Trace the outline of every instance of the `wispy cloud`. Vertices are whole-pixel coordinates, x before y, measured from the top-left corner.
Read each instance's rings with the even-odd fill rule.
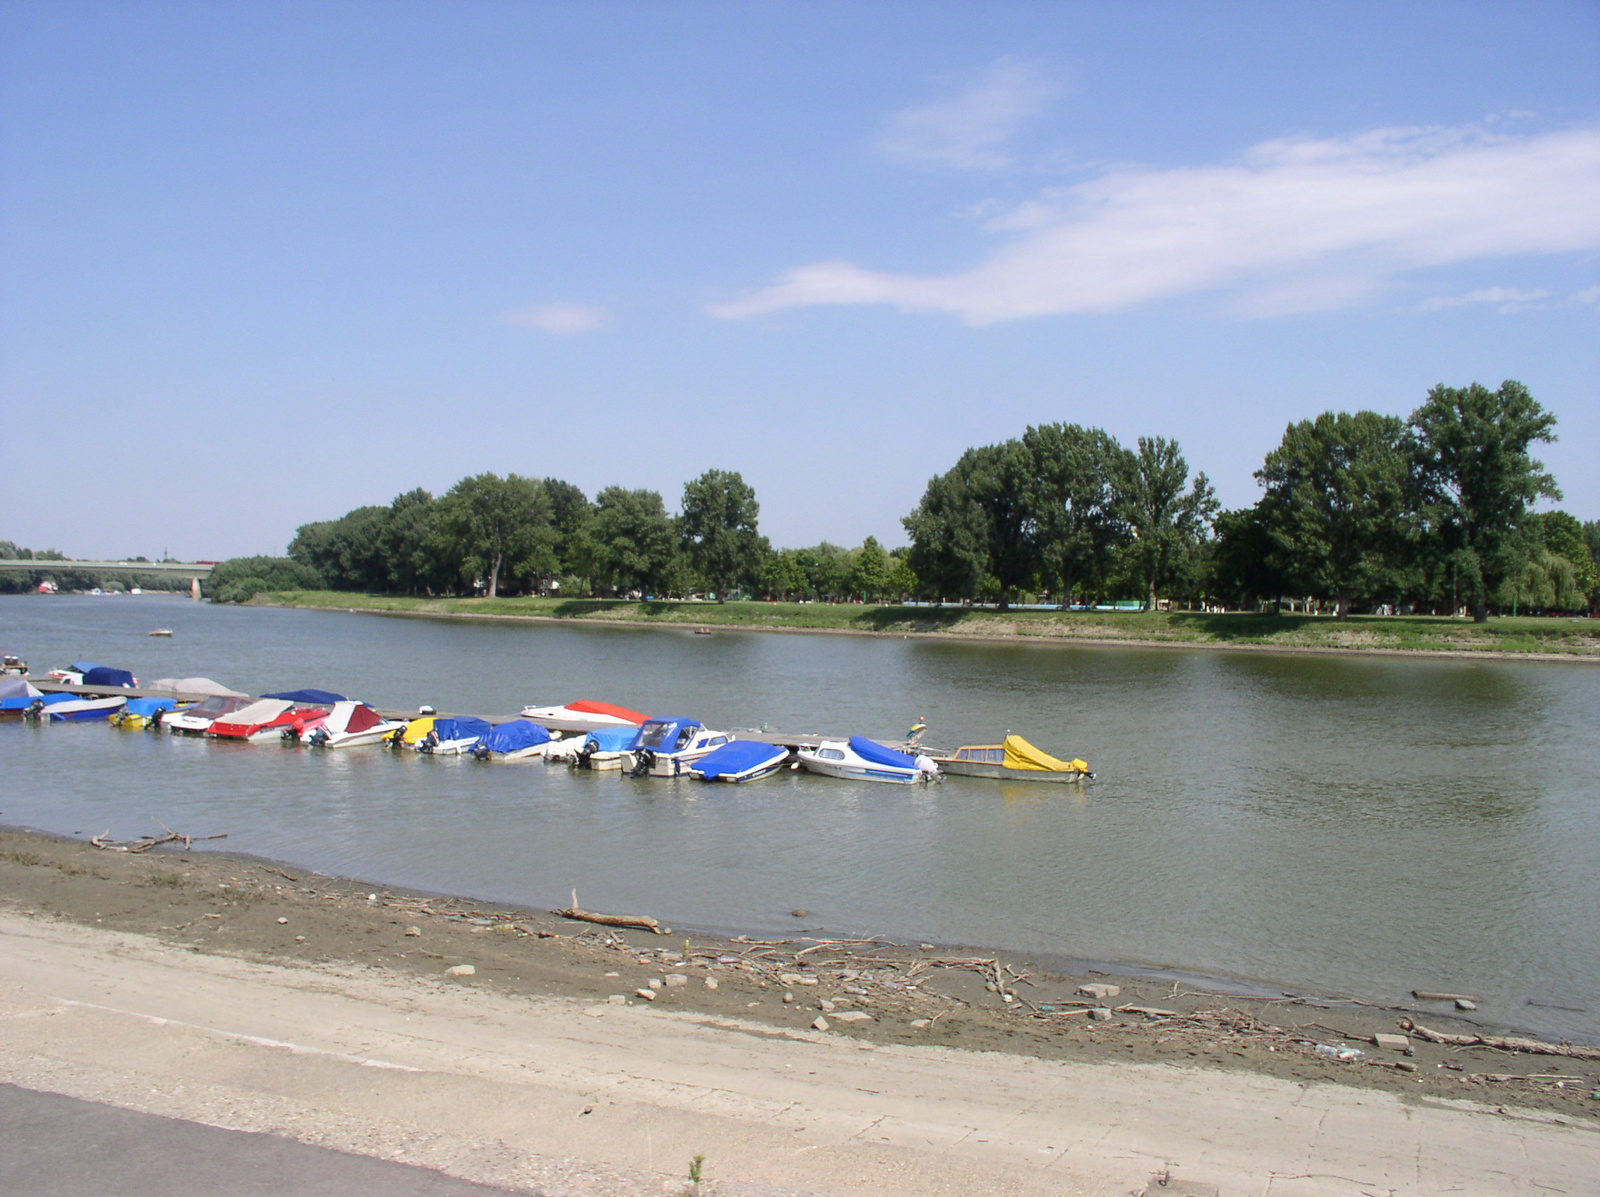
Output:
[[[508,324],[531,328],[544,332],[560,335],[573,335],[595,330],[607,323],[609,315],[605,308],[573,303],[557,303],[505,311],[501,315],[502,321]]]
[[[1034,66],[1014,58],[1004,58],[991,65],[974,84],[952,98],[902,110],[889,119],[879,140],[879,149],[893,160],[916,166],[970,170],[991,170],[1005,167],[1011,161],[1004,147],[1024,120],[1038,114],[1055,90]]]
[[[1546,290],[1533,290],[1499,286],[1474,290],[1458,296],[1435,296],[1424,301],[1419,306],[1422,310],[1433,311],[1472,304],[1495,304],[1500,312],[1507,313],[1519,310],[1528,305],[1551,297],[1552,293]]]
[[[1577,293],[1572,298],[1576,301],[1582,303],[1600,303],[1600,284]]]
[[[987,229],[1006,240],[981,263],[966,271],[942,275],[890,274],[835,260],[791,269],[768,286],[708,309],[717,318],[740,318],[818,304],[888,304],[906,311],[948,312],[975,326],[1029,316],[1109,312],[1183,295],[1219,293],[1233,310],[1256,316],[1348,306],[1369,300],[1409,270],[1494,257],[1600,248],[1600,129],[1580,128],[1528,136],[1495,135],[1479,128],[1383,128],[1343,138],[1296,137],[1258,144],[1230,163],[1175,168],[1118,167],[1075,186],[1051,190],[988,221]]]

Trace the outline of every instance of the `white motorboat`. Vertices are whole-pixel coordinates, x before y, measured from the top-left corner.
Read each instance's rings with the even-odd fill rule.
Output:
[[[369,704],[351,700],[344,700],[336,704],[324,720],[298,736],[301,742],[314,747],[339,748],[381,744],[389,735],[406,727],[403,721],[384,720]]]
[[[637,728],[646,721],[645,715],[616,705],[592,700],[579,700],[560,706],[544,706],[530,705],[522,709],[521,716],[554,731],[573,732],[588,732],[613,728]]]
[[[629,727],[600,729],[580,737],[573,737],[566,743],[577,743],[571,757],[574,767],[599,771],[621,770],[624,754],[629,752],[638,734],[636,729]]]
[[[846,740],[823,740],[817,748],[801,747],[797,753],[801,766],[811,772],[849,780],[910,784],[932,780],[940,775],[937,763],[924,756],[913,757],[886,747],[865,737],[853,736]]]
[[[284,729],[292,724],[299,714],[293,702],[280,699],[260,699],[214,720],[205,732],[210,737],[227,740],[241,740],[254,743],[282,739]]]
[[[41,718],[50,722],[83,721],[106,719],[123,708],[127,700],[119,697],[110,698],[77,699],[46,705],[36,703]]]
[[[159,723],[173,734],[201,735],[207,732],[216,719],[240,710],[252,702],[248,697],[239,697],[218,695],[206,699],[199,704],[163,715]]]
[[[707,729],[699,721],[685,717],[650,717],[643,723],[631,747],[621,756],[621,768],[631,776],[675,777],[687,774],[691,765],[732,739],[728,733]]]

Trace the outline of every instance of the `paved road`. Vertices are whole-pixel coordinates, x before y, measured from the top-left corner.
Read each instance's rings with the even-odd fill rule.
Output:
[[[465,1182],[434,1171],[310,1146],[278,1136],[228,1130],[0,1084],[0,1192],[11,1197],[369,1197],[504,1197],[504,1191]]]

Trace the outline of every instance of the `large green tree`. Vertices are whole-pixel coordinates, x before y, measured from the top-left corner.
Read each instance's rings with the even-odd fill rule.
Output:
[[[1211,572],[1208,589],[1227,604],[1241,608],[1251,606],[1262,600],[1278,600],[1285,590],[1283,573],[1274,564],[1275,546],[1262,505],[1258,503],[1255,507],[1221,511],[1215,519],[1216,543],[1211,559]]]
[[[620,593],[632,590],[659,592],[666,581],[675,554],[675,536],[673,526],[659,493],[652,490],[632,490],[613,485],[598,492],[590,528],[593,544],[595,576]]]
[[[742,582],[753,582],[760,572],[764,548],[758,529],[759,506],[754,491],[737,472],[710,470],[685,485],[678,526],[687,556],[720,603],[726,601],[728,590]]]
[[[1368,597],[1396,586],[1399,560],[1409,540],[1408,504],[1411,463],[1404,422],[1395,417],[1363,410],[1354,414],[1330,412],[1289,425],[1279,446],[1270,452],[1255,477],[1266,489],[1261,505],[1277,565],[1306,592],[1334,598],[1340,620],[1348,617],[1354,596]]]
[[[541,483],[551,505],[551,521],[557,535],[556,550],[561,572],[588,579],[593,573],[594,549],[591,535],[594,507],[580,487],[557,478],[544,478]]]
[[[1075,587],[1102,579],[1113,547],[1123,538],[1116,506],[1115,477],[1123,449],[1103,429],[1087,429],[1075,424],[1049,424],[1029,427],[1021,440],[1030,458],[1028,502],[1035,520],[1037,548],[1046,577],[1059,586],[1060,606],[1069,607]]]
[[[874,537],[868,536],[856,552],[852,568],[849,587],[852,593],[869,602],[881,600],[890,587],[891,571],[891,561],[889,555]]]
[[[1212,488],[1203,471],[1190,483],[1188,465],[1177,442],[1159,437],[1139,437],[1137,451],[1124,450],[1117,480],[1117,511],[1129,534],[1127,561],[1142,585],[1145,609],[1155,608],[1157,588],[1175,576],[1192,547],[1207,536],[1213,516],[1219,508]]]
[[[916,509],[901,520],[912,542],[907,559],[927,598],[964,600],[975,597],[987,573],[989,549],[988,517],[969,488],[967,478],[956,468],[931,478]]]
[[[1486,621],[1492,595],[1524,568],[1535,547],[1527,529],[1528,506],[1540,498],[1561,498],[1553,476],[1529,453],[1532,444],[1554,442],[1555,415],[1544,410],[1521,383],[1508,379],[1495,392],[1475,383],[1463,389],[1437,385],[1409,419],[1423,494],[1422,516],[1441,553],[1452,561],[1457,583],[1469,601],[1475,621]]]
[[[491,472],[463,478],[440,501],[439,535],[458,553],[463,577],[486,579],[488,597],[497,597],[502,575],[537,578],[550,577],[557,566],[550,501],[539,481],[514,474],[501,477]]]
[[[426,489],[418,488],[395,497],[389,507],[389,516],[380,533],[380,547],[390,588],[404,593],[433,592],[448,588],[451,583],[450,573],[436,551],[438,503]]]

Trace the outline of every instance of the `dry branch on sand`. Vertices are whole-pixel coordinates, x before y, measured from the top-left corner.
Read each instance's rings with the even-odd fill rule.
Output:
[[[199,837],[193,837],[172,831],[158,820],[152,820],[162,827],[165,834],[158,836],[146,836],[128,841],[117,841],[110,839],[110,830],[90,838],[90,843],[96,848],[101,850],[137,854],[145,853],[158,846],[180,842],[187,851],[196,840],[203,841],[227,838],[225,833]]]
[[[568,908],[554,912],[562,917],[606,926],[645,929],[657,934],[664,934],[656,919],[646,916],[611,915],[584,911],[578,907],[576,890],[572,889],[572,903]]]

